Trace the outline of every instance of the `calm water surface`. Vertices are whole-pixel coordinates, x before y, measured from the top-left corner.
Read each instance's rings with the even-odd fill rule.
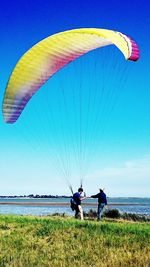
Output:
[[[0,209],[0,214],[8,214],[29,215],[46,215],[56,213],[64,213],[68,215],[74,215],[74,214],[71,210],[69,205],[70,199],[68,198],[38,198],[40,199],[32,198],[0,198]],[[141,214],[150,215],[150,198],[108,198],[108,206],[110,203],[109,209],[115,209],[117,208],[120,212],[124,212]],[[44,203],[52,203],[54,202],[59,204],[55,206],[40,206],[37,204],[41,202]],[[97,203],[97,199],[88,199],[83,201],[85,202],[83,203],[89,203],[93,204]],[[83,206],[83,208],[86,212],[90,209],[96,210],[96,206],[86,206],[87,205]],[[14,202],[25,203],[22,205],[10,205],[9,202]],[[64,203],[64,202],[69,204],[65,206],[58,205],[60,204],[58,203]],[[26,203],[28,204],[29,202],[34,204],[34,206],[30,205],[30,206],[26,205]],[[4,205],[1,202],[6,202],[4,203],[9,203]],[[122,204],[126,204],[127,205],[122,205]],[[116,205],[112,205],[112,203],[114,204]],[[139,204],[137,205],[134,204]]]

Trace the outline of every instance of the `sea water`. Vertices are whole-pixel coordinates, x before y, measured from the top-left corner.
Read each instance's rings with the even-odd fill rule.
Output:
[[[71,211],[70,206],[70,199],[68,198],[63,198],[57,197],[59,198],[0,198],[0,210],[0,214],[8,214],[29,215],[47,215],[57,213],[64,213],[68,215],[74,215],[74,212]],[[149,215],[150,217],[150,198],[131,198],[133,197],[125,198],[121,197],[121,198],[117,197],[119,198],[108,198],[108,205],[109,209],[117,209],[121,212],[134,213],[138,214]],[[91,209],[96,210],[97,209],[96,205],[97,201],[96,199],[86,199],[85,201],[84,199],[85,206],[83,206],[84,211],[86,211],[86,212]],[[22,205],[10,205],[9,202],[22,203]],[[58,203],[58,206],[57,204],[48,206],[46,205],[48,203]],[[46,204],[44,205],[40,206],[39,204],[41,202]],[[91,204],[90,206],[86,206],[86,202]],[[66,203],[66,206],[62,206],[61,203]],[[1,204],[3,202],[7,203],[9,204]],[[34,203],[32,207],[31,203]],[[31,204],[29,206],[28,203],[30,203]]]

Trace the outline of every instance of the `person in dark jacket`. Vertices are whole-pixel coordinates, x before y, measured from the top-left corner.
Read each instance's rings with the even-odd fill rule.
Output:
[[[101,220],[102,213],[104,208],[107,204],[107,199],[106,195],[102,189],[100,189],[100,192],[98,194],[90,196],[93,198],[98,198],[98,205],[97,216],[97,220]]]
[[[81,186],[78,190],[78,192],[74,193],[72,198],[73,198],[75,205],[75,218],[78,218],[78,214],[80,214],[80,216],[81,220],[85,219],[83,217],[83,210],[81,206],[81,201],[85,199],[87,197],[83,196],[85,197],[81,197],[82,192],[83,194],[83,189]]]

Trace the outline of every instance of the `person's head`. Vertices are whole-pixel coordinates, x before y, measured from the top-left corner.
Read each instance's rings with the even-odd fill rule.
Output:
[[[81,186],[79,189],[78,187],[78,191],[81,195],[83,192],[83,188]]]
[[[100,187],[100,190],[99,188],[101,194],[103,191]]]

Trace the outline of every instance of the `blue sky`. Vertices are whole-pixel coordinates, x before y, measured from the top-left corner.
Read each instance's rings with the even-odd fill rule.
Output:
[[[150,107],[149,103],[150,97],[149,61],[150,55],[150,41],[149,32],[150,28],[149,7],[148,1],[87,1],[68,1],[16,0],[12,2],[7,0],[2,0],[0,10],[0,27],[1,31],[0,54],[0,102],[2,103],[4,91],[10,74],[17,61],[23,54],[27,50],[38,41],[54,33],[65,30],[84,27],[94,27],[118,30],[130,36],[138,43],[140,50],[140,59],[137,63],[126,62],[118,50],[112,46],[89,54],[64,68],[44,85],[29,103],[17,123],[12,125],[6,125],[0,112],[0,174],[1,180],[0,195],[39,193],[40,194],[70,194],[67,184],[66,179],[73,185],[74,191],[80,184],[80,178],[84,177],[84,187],[89,195],[94,193],[102,186],[110,196],[149,196],[150,188],[150,140],[149,136],[150,128]],[[82,118],[80,118],[80,102],[82,106]],[[73,108],[73,92],[75,92],[75,103]],[[94,101],[93,93],[97,91],[97,97]],[[104,92],[102,98],[102,84],[104,84]],[[88,100],[91,93],[90,104]]]

